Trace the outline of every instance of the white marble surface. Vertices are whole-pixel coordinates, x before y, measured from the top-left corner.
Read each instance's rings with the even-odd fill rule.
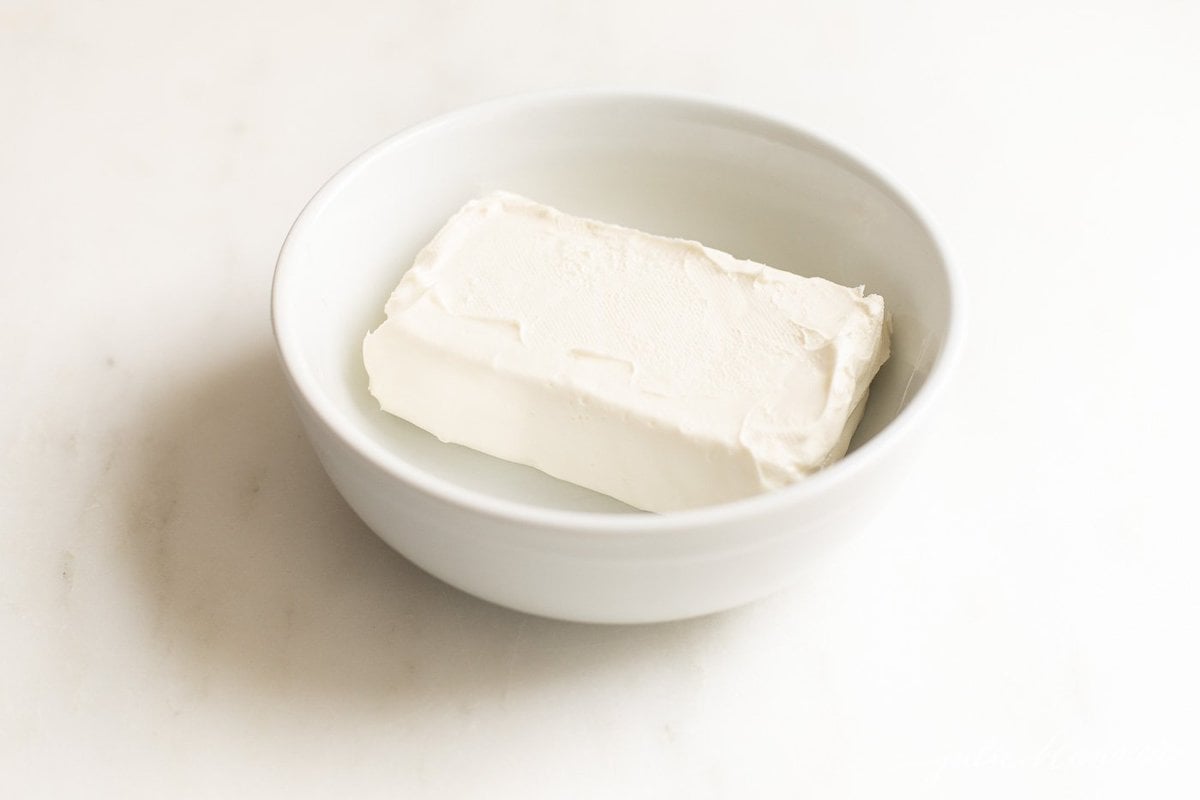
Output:
[[[0,7],[0,797],[1179,797],[1196,795],[1198,627],[1194,358],[1200,203],[1200,6],[1190,2],[1097,3],[534,2],[68,2],[4,0]],[[850,146],[900,179],[940,223],[969,279],[973,312],[968,357],[936,432],[901,494],[860,538],[814,566],[806,583],[751,608],[682,624],[622,629],[552,623],[488,606],[427,577],[381,544],[337,498],[301,435],[273,356],[266,303],[275,253],[300,205],[335,168],[379,138],[438,112],[501,93],[598,84],[695,90],[787,115]]]

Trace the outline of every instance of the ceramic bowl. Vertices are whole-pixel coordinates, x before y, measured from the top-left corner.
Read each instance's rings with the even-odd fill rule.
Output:
[[[615,623],[663,621],[720,611],[762,597],[796,580],[825,547],[852,534],[882,508],[922,430],[934,421],[934,401],[947,380],[962,335],[961,296],[953,270],[925,220],[890,183],[847,153],[788,122],[696,97],[619,92],[575,92],[510,98],[458,111],[394,136],[354,160],[331,179],[301,212],[283,246],[275,273],[272,313],[278,349],[302,422],[331,480],[369,527],[413,563],[468,593],[517,610],[568,620]],[[704,243],[735,255],[808,275],[817,275],[883,295],[893,316],[892,356],[873,384],[868,408],[847,457],[799,484],[749,499],[685,512],[651,515],[529,469],[445,443],[381,410],[369,394],[360,352],[363,335],[382,321],[384,302],[417,252],[467,199],[496,188],[515,192],[574,214]]]

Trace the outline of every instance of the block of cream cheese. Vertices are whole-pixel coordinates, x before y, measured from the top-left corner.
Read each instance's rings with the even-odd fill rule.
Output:
[[[666,512],[732,501],[796,482],[842,456],[860,419],[871,379],[889,355],[884,299],[816,277],[802,277],[686,241],[575,217],[512,194],[496,193],[468,202],[418,255],[387,302],[385,322],[364,338],[363,355],[371,392],[383,408],[445,440],[526,465],[650,511]]]

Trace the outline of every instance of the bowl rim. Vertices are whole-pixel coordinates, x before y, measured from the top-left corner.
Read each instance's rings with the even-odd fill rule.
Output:
[[[799,506],[807,500],[851,479],[896,446],[924,419],[943,392],[964,347],[966,294],[961,276],[930,219],[891,176],[852,151],[781,116],[707,96],[683,92],[592,88],[545,91],[497,98],[450,111],[396,133],[375,144],[335,172],[307,202],[288,231],[276,262],[271,291],[271,323],[279,358],[297,399],[302,400],[315,418],[357,454],[397,480],[446,503],[486,516],[526,526],[617,534],[651,534],[692,529],[745,520]],[[782,139],[804,144],[869,181],[905,211],[929,239],[941,262],[947,286],[948,322],[942,346],[925,381],[900,412],[869,440],[840,460],[800,482],[754,496],[711,506],[664,513],[596,512],[546,508],[469,489],[421,469],[399,457],[354,424],[324,397],[319,381],[305,363],[293,319],[287,313],[286,300],[292,281],[288,265],[324,212],[345,186],[386,152],[446,128],[498,115],[572,104],[650,103],[720,116],[749,133],[771,130]]]

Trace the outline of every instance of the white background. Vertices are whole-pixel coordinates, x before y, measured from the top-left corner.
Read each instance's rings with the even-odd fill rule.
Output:
[[[1200,611],[1197,588],[1196,328],[1200,259],[1200,5],[1195,3],[657,2],[151,2],[0,0],[0,796],[239,797],[1195,797]],[[893,176],[932,214],[968,281],[971,316],[967,355],[926,449],[875,524],[820,564],[793,590],[723,616],[655,627],[605,628],[554,623],[486,605],[425,576],[377,540],[337,497],[303,439],[275,362],[267,312],[273,260],[291,221],[325,177],[370,144],[419,120],[474,101],[527,90],[598,85],[689,90],[781,115],[844,144]]]

